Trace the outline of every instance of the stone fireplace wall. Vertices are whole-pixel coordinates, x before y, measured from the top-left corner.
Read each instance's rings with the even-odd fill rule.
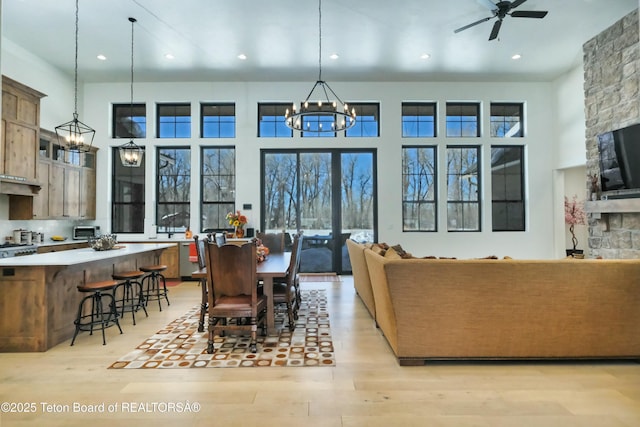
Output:
[[[599,134],[640,122],[640,97],[639,88],[640,76],[639,33],[638,10],[629,14],[583,45],[584,61],[584,84],[586,129],[587,171],[585,196],[590,198],[591,190],[591,177],[597,177],[599,183],[598,140]],[[617,258],[640,258],[640,212],[608,212],[610,201],[599,201],[595,203],[586,203],[588,212],[594,210],[594,205],[598,205],[594,212],[588,214],[589,222],[588,257]]]

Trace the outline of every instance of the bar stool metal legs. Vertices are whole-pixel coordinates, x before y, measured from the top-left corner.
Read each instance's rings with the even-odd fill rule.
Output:
[[[113,280],[124,281],[119,283],[115,288],[113,292],[116,304],[116,311],[120,310],[120,315],[123,319],[125,311],[131,312],[134,326],[136,323],[135,314],[141,307],[148,318],[148,314],[145,306],[145,302],[142,284],[138,279],[142,278],[146,274],[141,271],[130,271],[126,272],[116,273],[112,275]],[[121,295],[118,294],[121,290]]]
[[[73,346],[76,338],[80,331],[89,331],[92,336],[94,328],[102,330],[103,345],[106,345],[105,329],[115,324],[122,335],[122,331],[118,319],[118,314],[115,307],[115,300],[111,291],[119,284],[111,279],[106,281],[90,283],[78,286],[78,291],[92,294],[83,298],[79,304],[77,316],[74,322],[76,328],[70,345]],[[84,306],[87,301],[91,301],[91,309],[90,313],[85,313]],[[108,309],[105,310],[103,299],[108,300]]]
[[[142,280],[146,305],[150,300],[157,300],[159,305],[159,311],[162,311],[162,306],[161,301],[163,297],[169,306],[170,304],[167,291],[165,276],[161,273],[167,269],[167,265],[153,265],[151,266],[145,266],[138,268],[143,272],[148,273]],[[146,287],[144,286],[146,281]]]

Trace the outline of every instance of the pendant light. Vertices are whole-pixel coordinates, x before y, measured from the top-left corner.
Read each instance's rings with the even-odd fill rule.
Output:
[[[288,127],[294,130],[300,131],[317,132],[330,132],[343,131],[348,129],[355,125],[356,121],[356,111],[352,108],[350,112],[348,105],[341,100],[331,88],[327,82],[322,79],[322,15],[321,0],[319,0],[319,75],[318,79],[298,111],[294,102],[291,111],[287,109],[285,115],[285,122]],[[323,116],[330,117],[331,125],[323,127]],[[310,100],[316,92],[320,94],[320,98],[310,101]],[[329,100],[329,92],[335,99]],[[317,123],[317,127],[312,125],[312,123]]]
[[[78,45],[79,11],[78,0],[76,0],[75,23],[75,57],[74,80],[74,107],[73,120],[55,127],[57,138],[61,146],[68,151],[83,152],[89,152],[95,135],[95,130],[78,120],[77,103],[78,105]]]
[[[140,167],[143,159],[144,151],[141,147],[134,143],[133,138],[129,142],[119,147],[120,160],[123,166],[128,167]],[[131,75],[130,92],[130,113],[129,124],[130,128],[129,131],[132,138],[134,134],[133,129],[134,124],[133,121],[133,93],[134,71],[134,24],[138,21],[134,18],[130,17],[128,19],[131,24],[131,66],[130,71]]]

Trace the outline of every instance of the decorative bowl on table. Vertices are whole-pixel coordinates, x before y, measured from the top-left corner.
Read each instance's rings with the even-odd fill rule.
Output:
[[[116,246],[117,242],[117,236],[113,234],[109,234],[103,235],[97,237],[89,238],[88,240],[89,246],[93,249],[97,251],[101,251],[110,250]]]

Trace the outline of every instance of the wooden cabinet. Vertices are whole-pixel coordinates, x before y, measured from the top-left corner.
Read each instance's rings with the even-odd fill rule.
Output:
[[[37,164],[39,144],[40,112],[40,99],[46,95],[35,90],[3,76],[2,81],[2,137],[0,143],[0,173],[11,176],[23,178],[29,181],[36,181],[38,173],[38,164]]]
[[[164,250],[160,258],[160,264],[167,265],[167,269],[163,273],[166,279],[173,279],[180,278],[179,248],[177,244],[176,245],[168,248]]]
[[[34,199],[33,219],[61,218],[68,219],[95,219],[96,211],[96,194],[95,147],[89,153],[73,153],[64,151],[58,144],[55,133],[41,128],[40,147],[39,174],[38,178],[42,186],[41,193]]]
[[[88,242],[84,241],[80,242],[73,242],[61,244],[55,244],[38,246],[37,251],[38,254],[56,252],[76,249],[80,249],[88,247]]]

